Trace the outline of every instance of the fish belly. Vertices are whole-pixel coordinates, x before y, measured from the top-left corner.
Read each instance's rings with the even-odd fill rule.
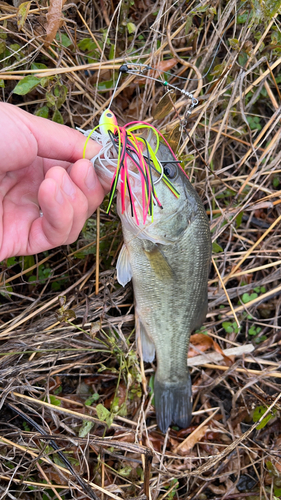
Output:
[[[131,237],[130,233],[123,229],[125,244],[127,248],[130,262],[134,291],[136,316],[138,328],[144,348],[145,360],[152,361],[155,347],[157,362],[157,369],[154,386],[155,404],[158,426],[165,433],[172,421],[181,427],[186,427],[190,424],[192,410],[191,387],[191,380],[187,365],[187,354],[190,335],[192,331],[200,326],[205,318],[207,310],[207,283],[210,263],[211,247],[209,227],[206,215],[202,211],[189,225],[183,235],[176,243],[168,245],[156,244],[146,240]]]

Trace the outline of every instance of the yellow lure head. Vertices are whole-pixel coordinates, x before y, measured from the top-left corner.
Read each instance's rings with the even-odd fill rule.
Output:
[[[107,135],[109,130],[113,133],[115,132],[118,125],[116,117],[110,109],[106,109],[102,114],[99,121],[99,128],[102,135]]]

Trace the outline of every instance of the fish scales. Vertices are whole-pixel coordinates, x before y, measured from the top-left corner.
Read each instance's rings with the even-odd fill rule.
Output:
[[[129,203],[123,215],[119,198],[117,208],[121,219],[124,239],[124,246],[117,262],[117,277],[123,285],[132,278],[135,298],[136,330],[141,339],[144,361],[153,361],[156,350],[157,368],[154,387],[157,421],[161,430],[165,432],[172,421],[183,428],[190,424],[192,410],[191,391],[191,380],[187,365],[187,354],[190,335],[193,330],[200,327],[205,318],[207,310],[207,285],[211,255],[211,240],[208,220],[201,200],[182,170],[176,164],[167,164],[165,169],[175,174],[171,180],[180,193],[180,199],[176,199],[163,182],[157,188],[157,193],[163,204],[163,209],[155,208],[154,220],[143,225],[137,226],[130,214]],[[168,148],[161,143],[158,155],[159,160],[174,160]]]

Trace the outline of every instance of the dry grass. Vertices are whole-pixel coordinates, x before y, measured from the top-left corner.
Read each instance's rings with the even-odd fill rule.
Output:
[[[0,462],[1,498],[26,498],[31,494],[37,499],[99,498],[199,499],[272,498],[281,496],[280,351],[281,340],[280,301],[281,142],[280,111],[281,96],[278,85],[281,80],[280,17],[257,0],[251,18],[248,3],[229,1],[178,3],[146,0],[122,1],[96,0],[64,4],[64,20],[56,40],[48,47],[44,46],[47,4],[33,2],[21,30],[17,27],[17,9],[0,1],[1,39],[8,50],[0,62],[3,99],[34,113],[51,102],[56,85],[60,98],[67,89],[65,97],[49,106],[49,118],[58,110],[65,124],[85,128],[96,125],[100,112],[108,106],[112,91],[114,71],[125,61],[140,61],[157,68],[161,60],[177,59],[170,82],[199,96],[199,104],[185,120],[190,101],[178,92],[175,107],[162,121],[153,120],[156,104],[165,93],[163,86],[150,80],[137,80],[132,76],[123,76],[112,107],[121,124],[136,118],[152,122],[173,141],[179,123],[184,124],[177,151],[209,214],[214,245],[213,262],[209,286],[209,311],[204,328],[223,350],[231,348],[233,356],[230,366],[208,351],[193,364],[194,416],[190,429],[171,428],[165,437],[157,428],[151,397],[147,387],[154,369],[151,365],[140,366],[135,345],[132,288],[120,288],[116,280],[114,268],[122,240],[121,227],[114,208],[107,216],[104,202],[98,220],[92,216],[75,245],[29,258],[9,260],[3,264],[1,278],[1,366]],[[13,94],[14,86],[29,73],[45,79],[45,86],[39,85],[24,96]],[[88,38],[97,44],[89,55],[80,42]],[[264,427],[257,421],[264,412],[268,422]],[[33,61],[47,67],[30,69]],[[69,46],[64,46],[63,34],[68,36]],[[128,32],[128,23],[133,23],[133,33]],[[96,263],[99,254],[98,280]]]

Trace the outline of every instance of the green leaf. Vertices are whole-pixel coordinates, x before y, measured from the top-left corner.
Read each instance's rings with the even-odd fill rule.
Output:
[[[150,378],[149,383],[148,385],[151,391],[150,394],[154,394],[154,382],[155,376],[153,373]],[[153,405],[155,404],[154,395],[151,402],[152,406]]]
[[[112,401],[110,406],[111,412],[116,413],[118,412],[119,408],[119,397],[115,396]]]
[[[45,96],[47,104],[47,106],[51,108],[54,107],[55,107],[56,101],[55,97],[52,92],[47,92]]]
[[[110,416],[110,414],[109,410],[105,408],[102,404],[98,404],[96,407],[97,415],[99,420],[104,421]]]
[[[135,32],[136,30],[136,25],[134,23],[130,22],[128,22],[127,25],[127,29],[129,34],[131,34]]]
[[[270,461],[266,461],[266,467],[270,475],[271,476],[280,478],[279,477],[281,476],[280,472],[276,469],[275,465]]]
[[[57,291],[61,290],[62,286],[62,284],[56,281],[54,282],[52,282],[51,287],[52,290]]]
[[[189,33],[190,29],[193,24],[193,17],[194,16],[191,15],[187,16],[185,28],[185,35],[187,35]]]
[[[246,117],[249,124],[251,130],[261,130],[262,128],[262,126],[260,122],[260,117],[256,116],[250,116]]]
[[[102,91],[106,91],[112,89],[114,86],[113,80],[108,80],[110,81],[104,81],[99,83],[98,86],[98,90]]]
[[[86,39],[82,39],[78,44],[79,49],[83,51],[87,51],[90,52],[94,51],[97,47],[97,44],[91,39],[93,38],[84,38]]]
[[[14,94],[21,95],[25,95],[29,92],[37,87],[40,83],[40,78],[38,78],[32,75],[28,75],[18,82],[13,91]]]
[[[245,24],[248,18],[249,14],[248,9],[246,12],[242,14],[237,16],[237,24]]]
[[[219,64],[214,67],[212,71],[211,75],[217,77],[222,76],[220,75],[224,72],[225,68],[225,64],[223,63],[221,64]]]
[[[8,34],[4,31],[3,32],[0,28],[0,39],[7,39]]]
[[[197,14],[204,13],[208,10],[209,6],[207,2],[205,5],[200,6],[196,7],[192,13],[196,15]]]
[[[223,322],[222,325],[226,332],[227,333],[232,333],[234,332],[233,323],[229,322]]]
[[[40,108],[35,112],[35,115],[40,117],[47,118],[48,118],[49,112],[49,108],[46,106],[44,106]]]
[[[216,242],[213,242],[212,245],[212,250],[214,253],[218,253],[223,252],[223,248]]]
[[[20,46],[19,44],[15,43],[13,44],[11,44],[10,47],[11,50],[17,52],[15,51],[19,51],[21,47]]]
[[[277,176],[273,178],[272,183],[272,184],[274,188],[278,188],[278,187],[280,183],[280,181],[279,176],[278,178]]]
[[[23,3],[22,2],[19,6],[17,12],[17,25],[19,30],[21,30],[22,29],[24,25],[30,9],[31,1],[27,1]]]
[[[53,115],[52,120],[52,121],[56,122],[60,124],[64,124],[63,118],[59,110],[56,109]]]
[[[93,394],[85,401],[85,405],[88,406],[90,406],[100,398],[98,397],[100,397],[98,393],[95,393]]]
[[[253,339],[256,344],[259,344],[266,340],[267,340],[267,339],[266,335],[262,335],[261,337],[256,337]]]
[[[60,33],[58,32],[55,37],[57,41],[61,43],[66,48],[72,45],[72,41],[69,38],[65,33]]]
[[[242,222],[243,214],[245,212],[241,211],[237,216],[235,220],[236,220],[236,228],[237,230],[240,226]]]
[[[111,44],[108,58],[110,59],[108,60],[110,60],[114,59],[115,51],[115,45],[113,44]]]
[[[29,255],[31,256],[25,256],[24,258],[23,265],[23,269],[26,270],[33,266],[35,264],[35,260],[33,255]]]
[[[253,300],[258,297],[258,294],[256,293],[248,294],[250,293],[245,293],[243,294],[241,299],[244,304],[245,304]]]
[[[237,51],[239,51],[240,47],[239,40],[235,38],[231,38],[233,39],[228,39],[231,49],[232,48]]]
[[[94,422],[88,421],[85,420],[79,430],[79,437],[82,438],[86,437],[89,433],[94,425]]]
[[[23,421],[22,425],[23,425],[24,430],[27,432],[31,432],[31,430],[29,426],[26,421]]]
[[[0,41],[0,54],[3,54],[5,52],[6,48],[6,42],[4,41]]]
[[[244,67],[248,60],[248,56],[246,52],[242,51],[239,55],[238,57],[238,61],[241,66]]]
[[[68,90],[67,86],[63,85],[56,85],[54,89],[54,96],[57,97],[57,108],[60,108],[64,102],[65,102]]]
[[[122,404],[119,409],[118,414],[119,416],[126,417],[127,415],[127,407],[126,403],[122,403]]]
[[[33,62],[32,64],[31,62],[31,69],[34,70],[42,70],[47,69],[47,66],[45,64],[41,63],[37,63]]]
[[[60,384],[54,391],[55,396],[56,395],[59,395],[62,391],[62,387]]]
[[[129,466],[122,468],[118,471],[120,475],[124,477],[128,477],[131,474],[132,468]]]
[[[259,421],[262,416],[264,415],[267,410],[267,407],[263,406],[257,406],[254,411],[253,416],[253,421],[255,422]],[[276,410],[273,409],[261,422],[257,427],[258,431],[259,430],[265,427],[270,420],[276,415]]]
[[[248,332],[250,336],[251,335],[254,336],[259,334],[261,331],[261,327],[257,327],[254,325],[252,325]]]
[[[9,267],[14,265],[18,263],[17,262],[16,257],[11,257],[7,259],[7,266]]]
[[[5,297],[6,295],[10,296],[12,291],[13,291],[13,289],[11,285],[10,284],[6,284],[1,287],[1,295]]]
[[[54,395],[50,395],[50,403],[53,405],[57,406],[61,406],[61,400],[57,399]]]

